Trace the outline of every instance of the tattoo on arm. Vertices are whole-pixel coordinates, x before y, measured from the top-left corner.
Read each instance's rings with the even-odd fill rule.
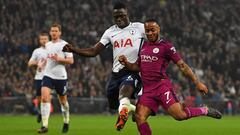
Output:
[[[198,83],[198,79],[195,74],[194,74],[192,70],[186,63],[182,61],[183,62],[181,62],[177,64],[182,73],[193,81],[194,84],[197,84]]]

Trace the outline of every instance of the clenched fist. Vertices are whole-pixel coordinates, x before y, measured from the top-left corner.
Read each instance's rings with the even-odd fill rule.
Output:
[[[73,52],[74,48],[73,45],[69,44],[67,44],[63,47],[62,51],[65,52]]]
[[[124,55],[120,55],[118,59],[118,60],[122,65],[126,65],[127,61],[128,62],[126,57]]]

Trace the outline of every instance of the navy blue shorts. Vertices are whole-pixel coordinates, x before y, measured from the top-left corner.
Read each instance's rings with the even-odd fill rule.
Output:
[[[134,91],[131,98],[134,99],[136,98],[138,93],[141,89],[142,85],[141,86],[141,81],[140,77],[138,73],[133,72],[123,69],[117,73],[113,73],[112,72],[111,77],[108,83],[107,90],[107,96],[109,104],[109,107],[112,109],[118,109],[119,103],[119,92],[120,88],[124,85],[129,85],[133,87]]]
[[[42,80],[34,80],[34,88],[36,91],[36,96],[41,96],[41,90],[42,84]]]
[[[67,80],[61,80],[53,79],[47,76],[44,76],[42,82],[42,87],[47,87],[53,90],[54,89],[55,89],[58,95],[62,96],[66,95],[67,89]]]

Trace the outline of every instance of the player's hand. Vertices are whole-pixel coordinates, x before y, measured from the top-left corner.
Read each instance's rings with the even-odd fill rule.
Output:
[[[40,72],[43,70],[47,62],[47,60],[45,59],[40,59],[37,64],[37,70]]]
[[[60,58],[57,54],[53,54],[49,56],[49,58],[55,61],[59,61],[60,59]]]
[[[196,84],[196,87],[200,92],[204,94],[204,95],[208,93],[208,89],[203,83],[199,82]]]
[[[122,65],[126,65],[127,61],[127,59],[124,55],[120,55],[118,59],[118,60]]]
[[[73,52],[74,48],[73,45],[69,44],[67,44],[63,47],[62,51],[65,52]]]

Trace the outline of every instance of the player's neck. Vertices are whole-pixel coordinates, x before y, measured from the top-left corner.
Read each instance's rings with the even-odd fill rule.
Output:
[[[149,41],[152,43],[158,43],[162,40],[159,38],[158,39],[154,41]]]
[[[55,43],[59,41],[61,39],[59,38],[55,39],[52,39],[52,42]]]
[[[123,29],[129,26],[130,24],[130,22],[128,22],[125,26],[120,28],[120,27],[118,28]]]

